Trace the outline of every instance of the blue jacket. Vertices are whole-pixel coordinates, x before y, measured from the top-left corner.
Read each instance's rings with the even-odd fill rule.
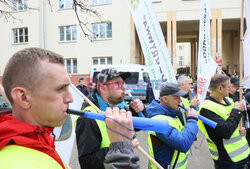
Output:
[[[195,140],[198,130],[197,121],[193,119],[188,119],[188,120],[185,127],[183,132],[182,133],[180,132],[176,129],[171,127],[171,128],[168,132],[163,134],[161,133],[156,133],[156,135],[161,141],[165,143],[164,145],[154,146],[153,144],[154,156],[156,160],[163,168],[167,168],[170,163],[175,149],[181,152],[187,153],[186,152],[188,151]],[[149,119],[150,118],[157,115],[164,115],[174,117],[178,117],[183,124],[183,120],[181,112],[177,110],[172,110],[164,106],[160,105],[159,101],[155,100],[154,100],[147,106],[146,110],[148,114]]]

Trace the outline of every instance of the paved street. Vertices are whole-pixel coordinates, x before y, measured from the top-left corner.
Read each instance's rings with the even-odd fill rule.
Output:
[[[197,139],[194,144],[193,144],[191,153],[189,155],[189,159],[187,169],[213,169],[213,163],[208,150],[206,143],[206,138],[200,133],[199,132]],[[138,133],[137,138],[139,141],[142,148],[146,151],[148,151],[147,138],[147,132],[142,131]],[[80,169],[80,167],[78,162],[78,158],[76,146],[75,144],[72,156],[70,162],[70,167],[73,169]],[[148,167],[148,160],[140,153],[139,152],[140,159],[139,163],[140,163],[142,169],[147,169]]]

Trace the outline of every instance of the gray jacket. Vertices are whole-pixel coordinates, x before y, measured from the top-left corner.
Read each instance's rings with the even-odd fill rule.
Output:
[[[139,163],[138,165],[137,162],[139,159],[138,155],[136,155],[133,148],[133,144],[130,142],[114,142],[116,143],[111,143],[110,146],[109,150],[105,158],[104,164],[105,168],[106,169],[124,169],[122,168],[131,169],[140,169]]]

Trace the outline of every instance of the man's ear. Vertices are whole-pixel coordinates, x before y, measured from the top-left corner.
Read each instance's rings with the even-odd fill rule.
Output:
[[[31,107],[31,99],[30,92],[26,89],[22,87],[16,87],[11,90],[11,95],[13,99],[14,104],[15,104],[24,109],[27,109]]]
[[[163,96],[162,99],[164,103],[167,103],[167,96]]]
[[[222,85],[220,85],[218,86],[218,90],[220,93],[223,88]]]

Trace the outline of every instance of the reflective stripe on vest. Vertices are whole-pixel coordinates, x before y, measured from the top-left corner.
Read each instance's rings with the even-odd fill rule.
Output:
[[[0,150],[0,168],[3,169],[62,169],[62,167],[58,162],[48,155],[42,152],[30,148],[22,147],[24,146],[12,145],[8,145],[6,146]]]
[[[184,127],[178,118],[173,118],[168,116],[162,115],[157,115],[151,118],[156,119],[163,119],[168,120],[170,126],[177,129],[178,131],[182,132],[184,129]],[[189,152],[185,153],[180,152],[179,155],[177,162],[175,166],[175,169],[185,169],[187,165],[188,157],[188,153]],[[148,133],[148,138],[149,150],[149,154],[154,158],[153,147],[150,135],[152,135],[156,136],[156,133],[151,131],[149,132]],[[170,166],[169,164],[168,168],[171,169],[172,169],[177,157],[178,152],[179,151],[175,150],[171,160]],[[150,164],[151,169],[157,169],[157,168],[153,163],[149,162]]]
[[[109,147],[110,143],[110,141],[106,130],[106,126],[105,122],[100,120],[96,120],[98,126],[101,133],[102,138],[102,142],[101,143],[100,148]],[[82,111],[87,111],[96,112],[96,111],[93,107],[89,106],[87,107]]]
[[[247,158],[250,152],[247,141],[245,137],[241,137],[238,129],[236,129],[232,135],[230,139],[223,139],[223,145],[230,158],[233,162],[238,162]],[[229,98],[225,98],[231,103],[229,106],[224,106],[220,104],[214,102],[210,100],[205,100],[201,106],[201,108],[205,108],[215,113],[221,117],[226,121],[234,106],[234,102]],[[218,160],[219,154],[217,147],[209,137],[206,131],[204,124],[199,119],[198,123],[199,129],[204,133],[207,138],[207,141],[210,152],[213,159]]]

